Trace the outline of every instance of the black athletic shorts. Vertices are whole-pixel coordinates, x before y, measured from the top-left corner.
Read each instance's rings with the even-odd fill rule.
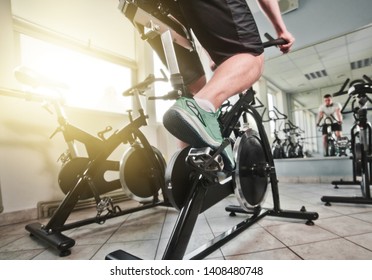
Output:
[[[219,65],[227,59],[236,54],[241,53],[250,53],[254,55],[260,55],[263,51],[263,47],[255,21],[247,4],[246,0],[176,0],[139,0],[139,2],[155,5],[160,2],[167,6],[175,17],[186,26],[190,27],[203,47],[207,51],[214,62]],[[175,44],[175,49],[181,74],[186,86],[205,74],[197,52],[191,52]],[[148,41],[166,66],[166,62],[161,42],[159,37]]]
[[[342,131],[342,125],[339,123],[335,123],[337,122],[330,124],[331,126],[331,131]],[[322,130],[322,134],[324,135],[328,134],[328,125],[323,125]]]
[[[263,52],[263,48],[258,29],[246,0],[178,0],[182,12],[185,18],[203,47],[205,48],[215,63],[219,65],[230,57],[238,53],[250,53],[255,55],[259,55]]]

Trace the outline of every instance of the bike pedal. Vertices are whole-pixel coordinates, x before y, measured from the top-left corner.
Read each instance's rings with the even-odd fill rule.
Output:
[[[199,170],[203,172],[213,172],[222,171],[224,167],[224,165],[222,157],[220,154],[216,155],[215,155],[213,151],[210,147],[207,147],[203,148],[191,148],[187,157],[187,162],[188,162],[194,167]]]
[[[101,216],[103,212],[108,211],[106,212],[111,212],[111,210],[113,207],[112,198],[108,197],[105,197],[99,201],[96,206],[97,213],[97,217],[99,217]]]

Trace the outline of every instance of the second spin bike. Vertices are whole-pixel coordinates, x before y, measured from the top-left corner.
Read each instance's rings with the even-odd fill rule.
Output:
[[[46,88],[56,90],[57,94],[49,96],[35,92],[17,93],[18,97],[22,96],[27,100],[37,100],[46,102],[52,105],[56,113],[59,126],[53,134],[62,133],[67,146],[67,151],[62,154],[59,159],[63,163],[58,176],[58,183],[65,196],[51,217],[47,224],[34,223],[26,225],[26,229],[30,234],[47,243],[58,250],[61,257],[71,254],[70,248],[75,245],[75,241],[61,232],[92,223],[102,224],[108,219],[158,206],[170,206],[164,192],[166,163],[160,151],[151,145],[145,135],[141,132],[140,128],[147,125],[147,116],[142,107],[140,98],[154,82],[169,80],[163,73],[163,78],[156,78],[150,74],[144,81],[125,91],[123,95],[133,97],[133,111],[129,111],[129,123],[109,136],[105,135],[113,129],[108,127],[94,136],[75,126],[68,121],[62,105],[63,101],[58,91],[62,89],[62,84],[49,78],[45,77],[26,67],[18,67],[15,72],[17,80],[33,89]],[[96,216],[86,219],[69,223],[65,223],[79,201],[93,199],[96,206]],[[139,206],[123,210],[116,205],[110,195],[111,191],[122,189],[127,196],[139,202]],[[110,160],[110,155],[122,144],[130,144],[120,161]],[[119,179],[108,181],[105,177],[105,172],[117,172]],[[79,141],[85,148],[87,156],[80,156],[76,145]]]
[[[327,135],[325,151],[325,156],[347,156],[346,151],[351,148],[350,147],[350,142],[348,138],[349,137],[343,136],[338,139],[332,129],[333,120],[329,117],[324,117],[323,122],[320,126],[319,130],[322,131],[323,127],[325,126],[327,131]]]
[[[372,80],[364,74],[363,79],[358,79],[350,82],[349,89],[345,93],[344,89],[349,82],[349,79],[345,81],[344,85],[337,95],[348,94],[349,96],[341,111],[346,114],[351,113],[354,115],[355,122],[351,129],[351,142],[353,177],[353,181],[335,181],[331,183],[337,186],[338,185],[359,185],[361,190],[361,196],[348,197],[344,196],[322,196],[321,201],[325,202],[325,205],[330,206],[332,202],[339,203],[372,204],[371,189],[370,191],[372,168],[372,128],[371,124],[368,120],[369,105],[372,101],[368,95],[372,93]],[[350,102],[351,104],[351,110],[345,110]]]

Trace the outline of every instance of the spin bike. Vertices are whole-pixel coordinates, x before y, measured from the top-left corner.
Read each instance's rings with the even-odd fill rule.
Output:
[[[338,180],[340,181],[332,181],[331,184],[335,186],[333,187],[336,189],[340,188],[337,186],[342,185],[360,185],[361,183],[359,179],[357,178],[356,165],[354,161],[355,157],[351,156],[349,158],[353,160],[352,169],[352,180],[350,181]],[[349,91],[345,90],[348,85],[349,85],[350,80],[349,78],[344,81],[339,91],[333,94],[333,97],[335,97],[347,94],[348,92]],[[351,153],[354,154],[354,148],[353,150],[354,144],[351,142],[357,138],[355,137],[350,140],[348,138],[348,147]],[[350,103],[350,101],[346,103],[345,103],[341,111],[342,114],[348,113],[353,113],[353,110],[349,111],[346,111],[347,105],[347,103]],[[352,104],[355,103],[355,97],[352,103]],[[358,82],[364,83],[364,81],[360,81]],[[356,117],[354,114],[354,118],[356,119]],[[356,135],[358,135],[357,132]]]
[[[299,137],[304,131],[299,127],[294,124],[289,120],[285,123],[283,130],[285,134],[285,139],[282,145],[285,153],[285,157],[288,158],[301,158],[304,156],[303,151],[303,147],[300,143],[300,141]]]
[[[353,197],[331,196],[325,196],[321,197],[321,201],[325,202],[325,205],[330,206],[331,202],[340,203],[367,204],[372,204],[372,200],[370,188],[372,169],[372,127],[367,117],[368,109],[368,103],[372,103],[372,101],[368,96],[368,94],[372,94],[372,80],[364,74],[363,79],[359,79],[351,82],[348,92],[349,96],[342,109],[343,114],[352,113],[356,122],[351,129],[351,141],[353,168],[353,181],[348,182],[346,181],[332,182],[332,184],[355,185],[360,185],[362,195]],[[348,79],[339,94],[346,94],[343,90],[349,81]],[[350,102],[351,100],[351,111],[346,111],[346,108]],[[362,179],[357,180],[358,177]]]
[[[55,211],[47,224],[33,223],[26,225],[26,229],[30,234],[47,243],[58,250],[61,256],[66,256],[71,253],[70,249],[76,242],[61,232],[92,223],[104,224],[105,220],[158,206],[170,206],[165,195],[161,201],[160,196],[163,191],[165,181],[164,176],[166,163],[160,151],[151,145],[139,128],[147,125],[147,117],[142,108],[139,95],[143,95],[150,85],[158,81],[169,81],[163,72],[163,77],[159,79],[150,74],[144,81],[125,91],[123,96],[132,96],[135,109],[138,113],[138,117],[134,118],[131,110],[128,111],[130,123],[106,137],[106,135],[112,128],[108,127],[103,131],[99,132],[97,137],[92,135],[69,123],[63,110],[62,101],[59,94],[49,98],[42,94],[30,93],[30,97],[35,99],[36,97],[53,105],[56,113],[59,126],[51,137],[61,131],[68,148],[66,152],[61,155],[59,159],[63,164],[58,176],[58,182],[61,189],[66,196]],[[37,88],[43,87],[51,89],[61,89],[61,84],[44,77],[28,68],[22,67],[15,70],[16,78],[22,83]],[[94,199],[97,213],[95,217],[90,218],[70,223],[65,223],[79,201],[88,199]],[[123,188],[123,195],[139,202],[139,206],[123,210],[115,203],[110,192]],[[130,144],[119,162],[108,159],[114,150],[122,144]],[[118,172],[119,178],[109,181],[104,178],[107,171]],[[76,145],[78,141],[82,143],[87,153],[87,157],[80,156]]]
[[[323,123],[319,125],[319,130],[322,131],[323,127],[326,127],[327,133],[327,139],[325,151],[325,156],[332,156],[330,157],[336,156],[337,153],[336,148],[337,139],[332,130],[332,125],[333,121],[332,121],[331,117],[326,117],[325,119],[324,117]]]
[[[281,113],[274,105],[274,109],[268,111],[268,117],[269,118],[265,119],[263,117],[266,110],[266,107],[261,116],[262,122],[269,122],[273,121],[274,123],[274,140],[272,144],[272,150],[273,158],[275,159],[279,159],[286,158],[286,156],[283,145],[283,140],[279,138],[279,132],[277,129],[277,121],[282,120],[284,120],[288,118],[286,114]]]
[[[239,100],[230,108],[221,114],[219,118],[222,134],[225,139],[218,149],[188,147],[175,153],[168,164],[166,171],[166,194],[171,204],[179,211],[179,215],[167,245],[162,259],[202,259],[232,239],[265,216],[274,216],[306,220],[311,225],[319,216],[316,212],[307,212],[304,208],[299,211],[282,210],[280,206],[278,184],[269,142],[260,115],[254,107],[255,91],[251,88],[240,94]],[[194,227],[200,213],[211,207],[234,192],[238,199],[240,206],[229,206],[225,209],[231,213],[241,212],[250,216],[248,218],[231,229],[213,239],[198,249],[186,256],[185,255]],[[174,30],[163,24],[157,17],[155,31],[161,36],[167,58],[172,64],[168,65],[171,74],[179,75],[178,68],[172,68],[176,63],[176,58],[172,43],[177,41],[171,39]],[[150,15],[144,16],[147,12],[141,7],[132,1],[121,0],[119,8],[126,16],[135,21],[135,25],[151,26],[150,22],[155,19]],[[232,144],[236,162],[236,169],[231,172],[224,170],[221,153],[226,146]],[[138,257],[122,250],[117,250],[106,255],[107,260],[128,260],[139,259]],[[266,194],[268,182],[271,184],[274,204],[273,209],[262,209],[260,205]],[[253,120],[257,126],[258,132],[251,129],[241,130],[238,125],[245,114]],[[269,41],[263,45],[266,47],[273,46],[284,43],[282,39]],[[167,18],[171,18],[165,9],[153,11],[152,15],[159,12]],[[183,38],[190,38],[187,34],[183,34]],[[188,28],[183,28],[184,32],[188,32]],[[130,15],[125,13],[130,10]],[[181,36],[178,32],[177,36]]]

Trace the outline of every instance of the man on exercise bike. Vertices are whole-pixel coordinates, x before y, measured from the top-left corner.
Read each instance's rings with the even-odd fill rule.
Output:
[[[325,156],[329,156],[328,151],[328,127],[330,124],[332,132],[334,131],[338,141],[342,136],[342,120],[343,120],[341,112],[342,107],[340,103],[334,103],[330,94],[326,94],[324,97],[324,103],[319,106],[317,121],[317,126],[319,126],[322,119],[327,118],[333,122],[329,124],[324,123],[322,128],[323,151]]]
[[[214,74],[210,80],[206,82],[200,66],[202,64],[194,63],[182,74],[193,98],[182,97],[164,114],[163,121],[165,128],[178,139],[195,147],[205,147],[218,148],[223,140],[217,118],[220,106],[230,97],[251,87],[260,77],[263,71],[264,56],[262,44],[256,24],[246,0],[177,0],[182,16],[212,60],[216,67]],[[256,0],[273,25],[278,37],[286,40],[287,44],[280,46],[280,50],[284,53],[288,53],[294,41],[292,34],[288,32],[281,15],[277,0]],[[222,153],[226,170],[234,170],[235,164],[231,146],[227,146]]]

